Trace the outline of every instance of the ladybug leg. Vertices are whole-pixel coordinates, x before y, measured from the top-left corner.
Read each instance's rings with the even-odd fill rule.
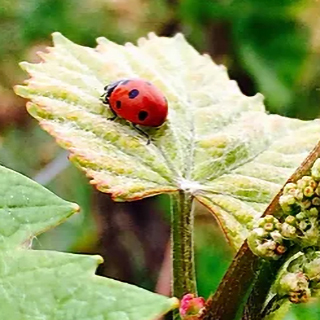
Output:
[[[108,120],[113,121],[118,117],[117,115],[111,107],[110,109],[113,114],[113,116],[109,118],[108,119]]]
[[[103,104],[105,104],[109,106],[111,111],[113,114],[113,116],[107,119],[112,121],[115,120],[117,117],[117,115],[111,107],[109,101],[108,94],[106,91],[102,96],[101,94],[100,100],[101,100]]]
[[[151,139],[149,135],[141,129],[139,127],[138,128],[136,124],[132,124],[133,128],[136,129],[136,130],[147,138],[147,145],[149,145],[151,141]]]

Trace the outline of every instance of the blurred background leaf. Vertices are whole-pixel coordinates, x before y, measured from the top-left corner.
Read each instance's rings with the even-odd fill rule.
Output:
[[[0,149],[0,163],[34,178],[41,178],[48,188],[65,199],[78,203],[82,209],[82,214],[75,216],[59,227],[35,239],[32,244],[37,248],[86,253],[99,253],[107,262],[99,268],[99,273],[142,286],[152,291],[160,281],[159,276],[169,238],[169,212],[168,197],[162,196],[131,203],[113,203],[107,195],[99,193],[90,186],[82,173],[68,164],[61,151],[50,137],[38,127],[25,110],[25,101],[13,94],[12,86],[22,82],[26,75],[19,69],[18,62],[25,60],[32,62],[39,61],[36,52],[51,44],[51,33],[57,30],[73,41],[82,45],[95,46],[95,37],[104,36],[116,42],[133,41],[151,31],[168,37],[181,30],[198,51],[210,53],[215,61],[227,65],[231,78],[236,79],[245,94],[252,95],[259,91],[265,95],[267,108],[272,113],[307,119],[318,117],[320,110],[320,18],[320,2],[312,0],[201,0],[94,0],[90,1],[36,0],[0,0],[0,135],[2,142]],[[215,222],[205,209],[200,206],[197,210],[196,251],[198,281],[200,294],[209,295],[218,284],[233,255]],[[310,319],[319,319],[319,305],[295,306],[285,320]]]

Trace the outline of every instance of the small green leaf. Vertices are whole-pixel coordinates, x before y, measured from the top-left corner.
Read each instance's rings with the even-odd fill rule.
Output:
[[[177,299],[164,297],[128,284],[94,275],[95,268],[101,261],[100,256],[91,256],[77,255],[48,251],[16,250],[13,255],[11,251],[0,252],[0,296],[1,314],[3,319],[28,319],[67,320],[82,319],[121,320],[152,320],[168,311],[177,305]]]
[[[153,33],[146,39],[140,39],[137,46],[130,44],[121,46],[99,37],[97,50],[76,45],[57,32],[53,36],[55,46],[46,53],[40,53],[44,63],[38,64],[21,63],[23,67],[31,76],[26,85],[16,87],[17,94],[29,99],[28,110],[40,123],[43,128],[56,137],[59,144],[71,152],[71,160],[87,173],[99,190],[110,193],[116,201],[134,200],[153,195],[181,190],[188,191],[213,212],[234,247],[238,248],[247,236],[253,222],[259,217],[287,179],[294,171],[316,143],[320,134],[320,121],[308,122],[267,114],[260,93],[251,98],[243,95],[235,82],[230,80],[224,67],[216,65],[207,55],[201,55],[190,46],[180,34],[172,38],[157,37]],[[145,138],[136,131],[124,120],[110,121],[110,110],[98,100],[107,84],[120,78],[140,77],[148,79],[161,89],[169,102],[169,113],[167,122],[158,129],[146,129],[154,140],[148,146]]]
[[[61,223],[79,209],[78,205],[63,200],[35,182],[18,173],[0,166],[0,250],[10,247],[16,247],[20,245],[24,242],[38,234]]]
[[[31,319],[60,320],[71,320],[78,319],[89,320],[93,319],[110,320],[152,320],[177,306],[177,299],[164,297],[134,286],[94,275],[97,264],[102,262],[101,257],[68,254],[49,251],[38,251],[25,249],[22,244],[36,235],[60,223],[79,209],[78,205],[63,200],[41,186],[20,174],[0,166],[0,296],[1,318],[18,320]]]

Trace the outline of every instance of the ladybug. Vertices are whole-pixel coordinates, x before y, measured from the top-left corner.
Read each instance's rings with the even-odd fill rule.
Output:
[[[115,116],[109,119],[114,120],[118,117],[128,120],[137,130],[148,138],[148,144],[150,143],[150,139],[147,133],[135,126],[138,125],[153,127],[160,127],[166,120],[168,112],[168,104],[166,99],[159,89],[147,80],[136,78],[133,79],[124,79],[116,81],[108,85],[104,89],[104,93],[102,96],[102,102],[108,105]]]

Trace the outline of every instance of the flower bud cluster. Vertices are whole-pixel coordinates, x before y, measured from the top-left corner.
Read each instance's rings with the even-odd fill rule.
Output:
[[[264,258],[278,259],[287,249],[292,241],[303,247],[313,246],[319,244],[320,196],[320,158],[314,164],[311,170],[311,175],[304,176],[295,183],[287,183],[279,200],[280,205],[282,209],[282,216],[278,219],[272,216],[266,216],[261,218],[258,222],[258,226],[251,231],[248,238],[248,243],[252,251],[256,254]]]
[[[281,242],[288,245],[293,242],[303,248],[303,252],[298,253],[299,257],[288,263],[286,271],[282,274],[277,282],[277,291],[280,296],[287,297],[293,303],[298,303],[307,302],[313,294],[318,295],[320,288],[320,252],[316,252],[314,248],[319,245],[320,195],[320,158],[314,164],[311,170],[311,175],[304,176],[295,183],[288,183],[284,188],[283,193],[279,200],[283,212],[279,223],[278,230],[281,236]]]
[[[291,261],[287,266],[286,271],[282,274],[277,282],[277,293],[282,297],[287,296],[291,302],[296,303],[300,303],[307,302],[312,295],[318,296],[319,291],[320,287],[320,251],[314,251],[314,248],[309,248],[305,250],[303,254],[300,253],[299,257]]]
[[[311,291],[309,287],[309,280],[307,276],[303,272],[299,271],[294,273],[290,272],[282,276],[279,281],[277,291],[280,296],[287,296],[292,303],[300,303],[307,302],[311,296]]]
[[[289,183],[284,187],[283,194],[280,198],[279,202],[283,211],[281,234],[285,239],[299,243],[302,247],[316,245],[319,238],[319,232],[318,225],[320,205],[320,183],[315,180],[319,177],[318,173],[315,177],[311,176],[304,176],[295,183]],[[315,168],[320,167],[320,162],[315,162],[319,165],[312,167],[312,172],[316,172]]]
[[[280,257],[286,250],[283,237],[280,232],[282,225],[277,218],[270,215],[267,215],[259,219],[258,223],[258,227],[253,229],[249,235],[248,239],[248,243],[251,249],[256,255],[271,259],[276,259]]]

